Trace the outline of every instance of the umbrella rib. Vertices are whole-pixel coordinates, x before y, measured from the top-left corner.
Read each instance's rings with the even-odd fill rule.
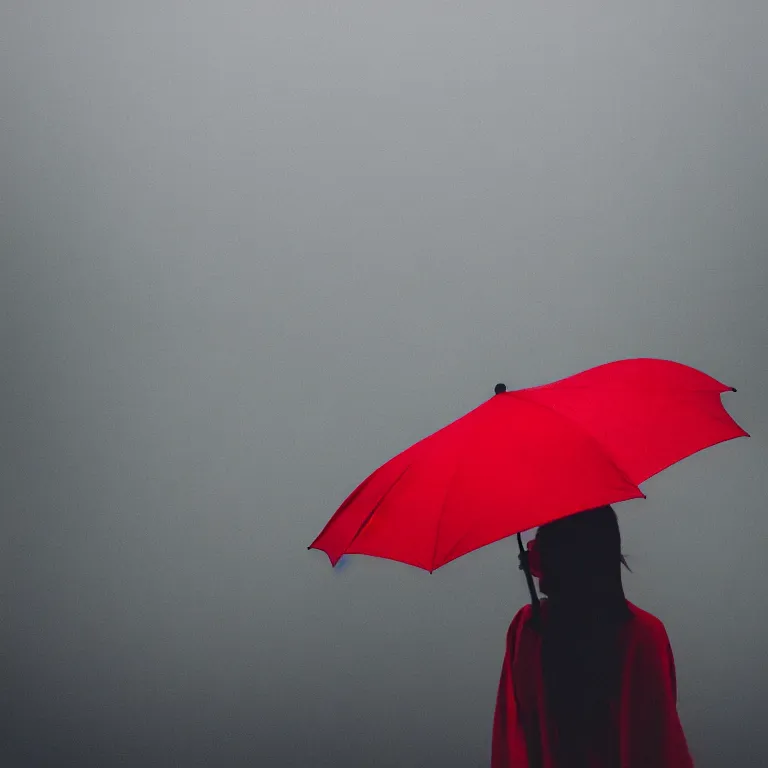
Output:
[[[358,538],[373,516],[385,500],[395,486],[402,478],[407,471],[412,467],[408,463],[404,468],[381,496],[371,510],[367,515],[352,538],[345,547],[345,553]]]
[[[455,455],[455,461],[454,468],[446,486],[446,490],[440,508],[435,536],[435,542],[433,550],[432,563],[429,573],[433,573],[436,568],[436,555],[438,550],[440,533],[446,504],[449,494],[452,489],[461,464],[462,452],[458,449]],[[476,433],[477,427],[476,422],[471,422],[469,426],[469,434],[465,436],[464,443],[468,442],[468,438]],[[479,409],[475,409],[471,414]]]
[[[447,484],[438,515],[437,525],[435,535],[435,541],[433,549],[432,562],[429,573],[433,573],[435,569],[436,558],[436,554],[438,550],[440,531],[446,504],[449,494],[452,489],[454,482],[459,470],[460,458],[458,450],[455,457],[454,467]]]
[[[623,468],[618,465],[611,454],[605,449],[597,438],[586,428],[574,420],[548,405],[541,403],[534,399],[528,398],[521,394],[521,390],[508,393],[528,403],[547,410],[553,413],[573,426],[587,437],[597,448],[600,453],[605,457],[621,476],[624,480],[637,489],[638,485],[630,478],[629,478]]]

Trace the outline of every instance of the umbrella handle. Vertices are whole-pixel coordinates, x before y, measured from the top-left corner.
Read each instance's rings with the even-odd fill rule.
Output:
[[[531,598],[534,620],[538,619],[540,608],[540,603],[538,595],[536,591],[530,568],[528,551],[523,546],[521,534],[517,532],[517,537],[520,553],[519,557],[520,561],[520,569],[524,571]]]

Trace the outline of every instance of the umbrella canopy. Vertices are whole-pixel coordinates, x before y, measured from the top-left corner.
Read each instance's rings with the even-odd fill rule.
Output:
[[[733,389],[699,371],[679,363],[653,359],[633,359],[609,363],[547,385],[508,392],[499,384],[496,395],[464,416],[392,458],[361,483],[342,504],[309,549],[323,550],[334,566],[344,554],[365,554],[402,562],[431,571],[477,548],[579,511],[644,496],[639,484],[687,456],[721,442],[748,435],[723,408],[720,394]]]

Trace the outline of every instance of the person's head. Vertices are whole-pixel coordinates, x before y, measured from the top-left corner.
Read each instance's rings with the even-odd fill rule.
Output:
[[[621,549],[621,538],[616,514],[610,506],[603,506],[566,517],[540,527],[536,536],[536,545],[541,569],[540,590],[550,598],[578,596],[585,598],[597,597],[601,594],[623,594],[621,587],[621,565],[626,565]]]

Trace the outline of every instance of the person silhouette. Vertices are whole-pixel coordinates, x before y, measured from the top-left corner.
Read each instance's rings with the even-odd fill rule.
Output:
[[[563,518],[539,528],[528,555],[530,571],[539,579],[539,589],[546,597],[537,605],[526,605],[516,614],[509,627],[494,716],[491,768],[692,768],[693,763],[677,711],[677,690],[674,659],[666,629],[659,619],[625,600],[620,568],[627,565],[621,551],[621,535],[614,510],[608,505]]]

